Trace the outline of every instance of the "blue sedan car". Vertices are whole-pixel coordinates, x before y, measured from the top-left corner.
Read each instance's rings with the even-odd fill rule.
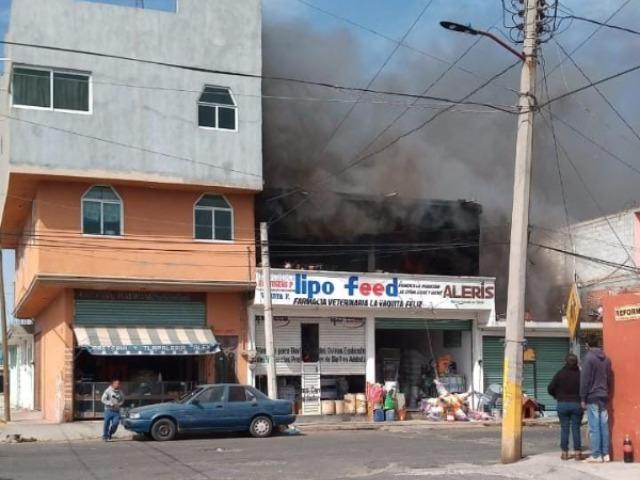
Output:
[[[192,392],[176,402],[157,404],[131,409],[123,422],[124,427],[128,430],[148,436],[157,441],[168,441],[174,439],[177,433],[249,431],[254,437],[268,437],[275,427],[289,425],[295,421],[292,402],[284,400],[272,400],[253,387],[233,384],[200,385]]]

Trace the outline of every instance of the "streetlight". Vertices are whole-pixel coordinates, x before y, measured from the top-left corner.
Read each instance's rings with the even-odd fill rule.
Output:
[[[520,52],[519,52],[495,35],[489,32],[475,29],[469,25],[465,25],[448,21],[441,21],[440,25],[444,28],[451,31],[473,35],[480,35],[489,38],[519,58],[520,60],[525,61],[526,57]]]

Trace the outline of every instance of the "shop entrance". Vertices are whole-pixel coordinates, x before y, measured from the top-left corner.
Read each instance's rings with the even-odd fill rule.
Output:
[[[101,418],[104,409],[101,400],[102,394],[113,379],[120,379],[125,396],[125,408],[130,408],[175,400],[192,390],[201,380],[200,373],[203,369],[201,363],[209,357],[193,355],[177,356],[156,355],[144,356],[98,356],[81,350],[76,353],[75,370],[75,395],[74,402],[75,418]]]
[[[437,396],[434,381],[437,371],[440,380],[451,393],[465,392],[472,383],[473,362],[471,322],[467,321],[401,320],[377,320],[376,325],[376,381],[383,384],[387,382],[397,382],[399,391],[405,394],[407,407],[411,410],[419,409],[421,399]]]

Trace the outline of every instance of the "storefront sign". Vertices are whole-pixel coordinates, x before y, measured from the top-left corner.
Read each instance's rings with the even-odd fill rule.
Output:
[[[274,269],[271,275],[272,303],[276,305],[333,307],[342,308],[407,309],[479,309],[494,310],[495,286],[493,280],[463,278],[457,279],[447,279],[411,276],[376,274],[355,274],[336,272],[323,272]],[[263,297],[261,275],[259,271],[257,279],[256,304],[263,304]]]
[[[109,355],[118,356],[141,355],[196,355],[217,353],[219,349],[218,345],[204,344],[186,344],[184,345],[108,345],[104,346],[100,345],[89,345],[84,347],[91,355]]]
[[[625,321],[640,320],[640,304],[633,305],[628,305],[624,306],[616,307],[614,313],[614,317],[616,321]]]

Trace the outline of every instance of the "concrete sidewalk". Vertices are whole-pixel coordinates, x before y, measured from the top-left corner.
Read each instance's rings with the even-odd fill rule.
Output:
[[[560,460],[559,455],[554,452],[529,457],[515,464],[505,465],[498,464],[489,466],[484,466],[460,464],[439,468],[421,469],[412,469],[395,476],[418,477],[477,478],[503,478],[511,480],[628,480],[640,479],[640,464],[626,464],[619,462],[613,462],[605,464],[590,464],[583,461],[577,462],[573,460],[565,461]]]

